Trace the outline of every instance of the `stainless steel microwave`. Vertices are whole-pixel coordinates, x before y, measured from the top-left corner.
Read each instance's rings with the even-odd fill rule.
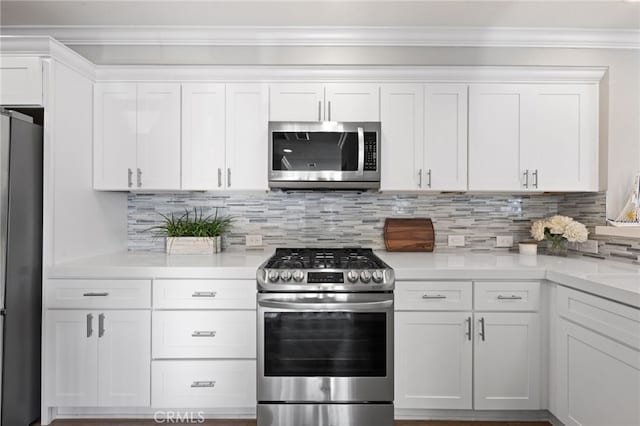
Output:
[[[380,123],[332,122],[309,123],[272,122],[269,126],[269,184],[271,188],[328,188],[361,189],[380,188]]]

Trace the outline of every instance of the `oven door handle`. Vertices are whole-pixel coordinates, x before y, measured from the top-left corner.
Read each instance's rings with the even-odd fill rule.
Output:
[[[358,169],[356,173],[359,175],[363,175],[364,169],[365,153],[364,131],[363,127],[357,127],[358,145]]]
[[[326,311],[330,310],[335,311],[367,311],[393,308],[393,300],[366,302],[338,302],[322,303],[285,302],[272,299],[265,299],[258,302],[259,306],[270,308],[292,310],[319,310]]]

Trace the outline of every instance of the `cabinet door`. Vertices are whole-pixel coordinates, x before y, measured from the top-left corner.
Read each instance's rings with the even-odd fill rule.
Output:
[[[269,121],[315,122],[324,120],[324,86],[321,84],[273,84],[270,86],[269,105]]]
[[[424,125],[425,129],[424,158],[424,189],[455,191],[467,189],[467,85],[427,85],[425,89],[425,114]]]
[[[268,164],[268,86],[261,84],[229,84],[227,88],[227,101],[226,110],[227,114],[226,139],[226,188],[234,190],[268,190],[267,168]]]
[[[424,98],[422,85],[402,84],[388,84],[381,87],[381,160],[381,190],[416,190],[420,188],[420,178],[419,173],[422,168],[423,150],[423,116]]]
[[[524,104],[522,120],[522,145],[520,156],[522,168],[529,171],[530,189],[545,191],[593,191],[598,189],[598,89],[596,85],[531,85],[531,95]]]
[[[52,406],[65,407],[94,407],[98,405],[98,389],[97,318],[94,312],[84,311],[51,310],[46,312],[45,347],[44,351],[46,378],[45,382],[47,398],[47,402]]]
[[[395,319],[395,408],[428,409],[472,409],[472,362],[471,313],[397,312]]]
[[[540,408],[540,372],[541,354],[539,320],[538,313],[475,313],[474,381],[474,408],[499,410],[516,409],[528,409],[532,410]]]
[[[484,84],[469,85],[469,190],[519,190],[524,189],[521,184],[523,171],[520,165],[521,124],[522,105],[525,89],[523,85]]]
[[[99,391],[98,399],[100,406],[110,407],[121,406],[141,407],[150,405],[150,371],[151,351],[150,344],[151,336],[150,311],[105,311],[97,314],[98,325],[97,330],[98,335]]]
[[[180,84],[150,83],[140,83],[138,87],[138,105],[137,110],[138,124],[137,161],[137,188],[148,190],[171,190],[180,189],[181,148],[180,137]]]
[[[224,189],[225,154],[225,84],[188,83],[182,85],[182,189],[191,190],[207,190]]]
[[[599,425],[627,426],[640,424],[640,409],[638,403],[640,399],[640,355],[638,351],[566,320],[560,318],[557,343],[558,357],[558,412],[554,413],[565,425],[601,426]]]
[[[375,122],[380,121],[380,107],[379,92],[380,86],[377,84],[353,83],[334,83],[326,85],[326,111],[325,120],[330,121],[363,122]]]
[[[43,66],[40,57],[18,57],[2,56],[0,59],[0,105],[43,105]]]
[[[136,159],[137,125],[137,103],[136,84],[102,83],[96,83],[94,87],[94,190],[129,190],[135,186]]]

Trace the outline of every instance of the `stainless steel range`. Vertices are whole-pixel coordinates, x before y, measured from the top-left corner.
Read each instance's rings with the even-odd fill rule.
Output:
[[[258,269],[258,358],[257,413],[259,426],[389,426],[393,424],[393,307],[394,271],[369,249],[280,249]]]

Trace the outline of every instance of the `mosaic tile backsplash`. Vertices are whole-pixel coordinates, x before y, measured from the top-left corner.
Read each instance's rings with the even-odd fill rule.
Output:
[[[508,195],[504,194],[384,194],[372,192],[332,191],[302,191],[298,192],[273,192],[261,194],[170,193],[150,194],[130,194],[128,200],[128,247],[130,251],[164,251],[164,239],[155,237],[149,228],[160,223],[162,214],[181,214],[186,209],[202,209],[205,214],[212,214],[217,207],[221,213],[235,216],[235,222],[231,233],[224,238],[223,245],[226,250],[244,250],[246,234],[262,234],[264,247],[292,246],[325,247],[360,246],[378,249],[384,248],[382,233],[385,217],[429,217],[433,220],[436,236],[436,251],[506,251],[510,249],[495,248],[495,235],[513,235],[516,245],[519,240],[530,239],[529,230],[531,221],[555,214],[568,215],[584,223],[593,232],[594,227],[605,223],[605,193]],[[637,263],[640,255],[640,242],[636,240],[590,235],[590,239],[598,240],[599,254],[594,257]],[[447,237],[454,234],[466,235],[466,247],[453,249],[447,248]]]

